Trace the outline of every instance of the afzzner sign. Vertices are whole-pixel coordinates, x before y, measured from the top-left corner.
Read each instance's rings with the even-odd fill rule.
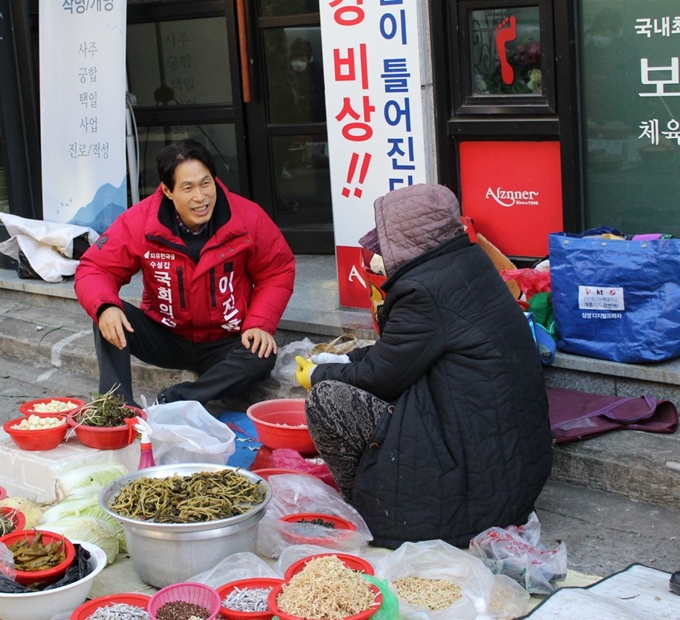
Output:
[[[511,207],[516,204],[529,205],[539,205],[539,202],[534,197],[539,195],[540,192],[536,191],[523,191],[505,190],[499,187],[494,191],[491,187],[489,187],[486,194],[486,199],[491,198],[504,207]]]
[[[558,142],[496,141],[462,142],[459,147],[461,176],[461,202],[463,214],[473,219],[475,230],[482,234],[507,255],[522,257],[542,257],[548,255],[548,233],[563,231],[560,149]]]

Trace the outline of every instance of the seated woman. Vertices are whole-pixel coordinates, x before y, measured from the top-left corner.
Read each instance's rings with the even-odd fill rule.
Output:
[[[380,338],[373,346],[351,352],[348,363],[315,364],[298,357],[298,380],[309,389],[306,410],[311,436],[346,498],[362,514],[374,537],[374,544],[396,549],[404,541],[441,539],[458,546],[467,546],[471,538],[488,527],[524,523],[551,471],[552,459],[550,426],[542,366],[526,318],[484,251],[470,241],[461,224],[458,198],[443,185],[423,184],[395,190],[374,202],[376,229],[362,238],[362,245],[382,255],[387,276]]]

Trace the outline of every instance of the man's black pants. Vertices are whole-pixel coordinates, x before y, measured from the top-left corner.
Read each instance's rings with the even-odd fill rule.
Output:
[[[151,320],[138,308],[124,301],[124,313],[135,332],[125,332],[127,345],[122,351],[104,339],[96,323],[94,327],[95,345],[100,372],[99,390],[103,395],[116,385],[116,393],[122,394],[128,404],[135,404],[132,387],[131,355],[149,364],[163,368],[195,371],[200,377],[195,381],[186,381],[161,390],[167,403],[182,400],[195,400],[204,404],[210,401],[237,394],[256,382],[268,378],[275,364],[276,355],[272,354],[267,358],[260,358],[242,345],[240,335],[231,336],[212,342],[195,343],[174,333],[171,329]]]

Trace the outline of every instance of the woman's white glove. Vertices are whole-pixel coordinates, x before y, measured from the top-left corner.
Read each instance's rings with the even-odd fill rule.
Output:
[[[345,354],[335,354],[323,352],[312,356],[310,360],[316,364],[333,363],[350,363],[350,358]]]

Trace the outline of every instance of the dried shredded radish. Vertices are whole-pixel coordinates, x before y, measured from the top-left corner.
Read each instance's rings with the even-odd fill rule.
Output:
[[[375,595],[368,582],[355,572],[345,566],[342,561],[335,556],[325,556],[310,560],[302,571],[293,576],[288,583],[283,586],[282,591],[277,598],[277,604],[283,612],[309,620],[340,620],[363,611],[375,604]]]
[[[416,606],[426,607],[433,611],[444,609],[454,604],[462,595],[461,589],[456,585],[448,581],[440,579],[428,579],[420,577],[413,576],[401,579],[392,582],[396,589],[398,597],[410,604]]]

